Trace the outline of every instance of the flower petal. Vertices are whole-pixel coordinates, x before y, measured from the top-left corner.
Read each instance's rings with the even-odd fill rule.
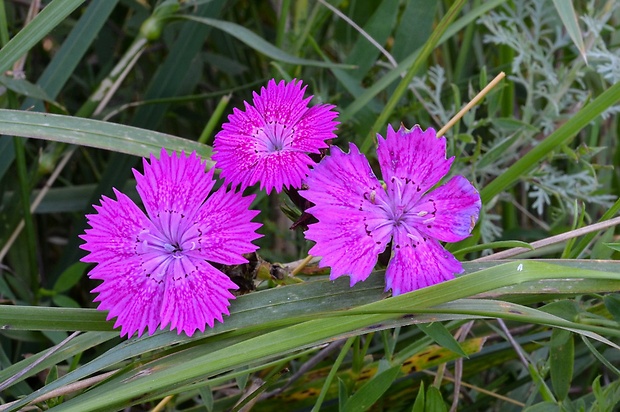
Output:
[[[244,263],[248,261],[241,255],[255,251],[259,248],[251,242],[262,236],[254,232],[263,225],[250,221],[258,215],[259,211],[249,209],[255,195],[243,197],[240,192],[227,191],[224,185],[211,195],[198,212],[195,221],[196,234],[200,237],[196,239],[187,238],[182,241],[186,244],[193,241],[200,246],[186,253],[194,259],[202,259],[227,265]]]
[[[163,148],[158,159],[151,155],[150,164],[144,159],[144,175],[134,170],[134,175],[137,182],[137,190],[144,203],[148,215],[161,232],[170,238],[175,238],[177,234],[171,232],[182,232],[187,224],[190,224],[194,215],[206,198],[214,184],[213,176],[214,168],[205,174],[205,167],[194,151],[188,158],[182,153],[180,157],[175,154],[169,155]]]
[[[417,125],[409,131],[402,126],[397,132],[389,124],[385,140],[378,134],[378,143],[377,154],[383,178],[389,190],[393,190],[394,182],[392,178],[394,177],[414,186],[419,195],[413,198],[413,201],[417,200],[429,189],[441,180],[448,172],[454,158],[446,159],[446,141],[444,137],[438,139],[434,129],[430,128],[424,131]]]
[[[481,205],[480,195],[470,182],[462,176],[455,176],[447,183],[426,194],[410,212],[416,217],[415,227],[421,232],[430,237],[447,242],[458,242],[469,236],[478,218]]]
[[[315,167],[306,180],[309,190],[300,191],[301,195],[316,205],[306,210],[318,219],[318,223],[311,224],[305,234],[306,238],[316,242],[309,253],[322,257],[320,267],[331,266],[331,280],[346,274],[351,277],[351,285],[368,277],[375,265],[379,254],[385,249],[391,234],[391,226],[387,220],[384,211],[377,205],[385,199],[385,192],[374,175],[367,160],[354,144],[350,144],[350,152],[346,154],[336,146],[332,147],[331,156],[325,158]]]
[[[319,149],[328,147],[324,140],[336,138],[335,130],[338,122],[334,120],[337,116],[337,112],[332,110],[336,106],[323,104],[309,108],[297,122],[292,127],[293,130],[290,148],[310,153],[319,153]]]
[[[253,92],[253,103],[257,111],[261,114],[265,124],[276,123],[287,125],[295,124],[299,119],[307,110],[307,106],[313,96],[303,99],[306,88],[301,80],[297,81],[294,79],[288,83],[283,80],[276,84],[275,80],[271,78],[266,87],[262,87],[259,94]]]
[[[87,222],[92,228],[85,230],[85,234],[79,236],[86,242],[78,247],[82,249],[91,252],[80,261],[103,264],[110,264],[132,258],[136,255],[136,249],[140,243],[136,241],[142,232],[155,229],[141,209],[128,197],[117,190],[113,189],[118,201],[114,200],[105,196],[102,197],[101,206],[93,206],[98,213],[86,215]]]
[[[171,330],[177,329],[179,335],[182,331],[191,337],[197,329],[204,333],[205,326],[214,327],[214,319],[223,322],[223,314],[229,315],[228,307],[234,296],[228,290],[239,288],[228,277],[203,260],[185,258],[172,261],[170,270],[173,275],[165,277],[165,289],[161,306],[161,323],[163,328],[170,324]]]
[[[130,338],[136,331],[140,337],[148,326],[148,335],[154,334],[160,322],[160,312],[164,289],[163,282],[153,277],[144,276],[141,266],[141,260],[137,256],[130,259],[106,265],[99,265],[88,274],[90,278],[103,280],[104,282],[91,291],[99,295],[93,300],[100,303],[97,310],[108,310],[107,320],[117,317],[114,327],[121,326],[121,337],[126,335]]]
[[[452,279],[455,273],[462,273],[463,269],[460,263],[434,239],[418,236],[414,233],[408,233],[402,225],[395,230],[393,242],[393,256],[386,271],[386,291],[391,289],[394,296],[405,293]]]
[[[251,186],[260,181],[260,190],[266,190],[268,195],[274,188],[278,193],[284,188],[297,188],[301,187],[302,182],[308,173],[310,166],[316,164],[308,155],[302,152],[284,151],[280,151],[271,153],[261,158],[255,165],[251,173],[249,181]]]

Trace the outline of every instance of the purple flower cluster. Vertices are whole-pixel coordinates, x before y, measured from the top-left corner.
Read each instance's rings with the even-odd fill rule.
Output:
[[[144,175],[134,170],[137,186],[146,214],[125,194],[115,190],[116,200],[104,196],[95,213],[87,216],[90,227],[82,237],[85,242],[80,248],[90,252],[82,261],[98,263],[88,276],[103,281],[94,289],[100,310],[109,310],[108,319],[117,318],[115,326],[121,326],[121,336],[148,333],[167,326],[189,336],[223,319],[237,286],[223,273],[208,262],[230,265],[248,262],[242,255],[258,248],[251,242],[261,236],[255,232],[262,225],[251,221],[259,212],[249,209],[254,196],[243,196],[241,191],[257,183],[268,192],[304,188],[299,193],[314,205],[306,211],[319,220],[307,228],[306,238],[315,242],[309,253],[321,257],[320,267],[331,267],[331,280],[347,274],[352,285],[367,278],[375,267],[380,253],[391,246],[391,258],[386,271],[386,289],[397,295],[448,280],[463,271],[461,264],[439,243],[460,241],[469,236],[477,220],[481,205],[479,193],[463,176],[454,176],[441,186],[436,187],[448,173],[454,158],[446,159],[446,138],[437,138],[434,130],[419,128],[394,130],[389,125],[385,139],[378,134],[377,156],[383,182],[376,177],[366,157],[351,143],[348,153],[331,145],[331,154],[316,164],[309,155],[328,147],[326,140],[335,138],[336,114],[332,105],[308,106],[312,96],[305,98],[301,81],[279,82],[272,80],[258,94],[254,92],[252,105],[246,102],[244,112],[236,108],[215,138],[213,158],[227,184],[210,195],[214,184],[213,169],[205,173],[205,166],[195,154],[170,155],[162,149],[159,159],[144,160]]]

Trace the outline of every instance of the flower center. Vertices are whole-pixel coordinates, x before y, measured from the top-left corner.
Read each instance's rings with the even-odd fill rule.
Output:
[[[164,246],[164,250],[171,254],[174,258],[178,259],[183,257],[183,249],[181,245],[180,246],[178,242],[173,242],[175,243],[164,243],[163,248]]]
[[[268,123],[259,131],[258,136],[259,140],[264,151],[269,152],[273,152],[282,151],[285,147],[289,145],[292,135],[292,130],[285,125],[277,123]]]

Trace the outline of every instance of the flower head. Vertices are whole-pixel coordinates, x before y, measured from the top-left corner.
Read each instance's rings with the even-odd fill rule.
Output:
[[[224,264],[239,264],[247,261],[241,255],[258,249],[250,242],[260,236],[254,232],[261,225],[250,221],[259,212],[248,209],[253,197],[243,197],[240,193],[228,192],[222,187],[207,198],[214,184],[213,169],[205,174],[204,165],[194,152],[188,158],[183,154],[169,156],[163,148],[159,160],[151,155],[150,164],[144,159],[144,175],[134,170],[138,192],[144,204],[146,215],[128,196],[114,189],[117,200],[103,196],[100,206],[94,206],[96,214],[86,215],[90,226],[81,237],[86,243],[79,247],[90,252],[82,261],[98,264],[89,274],[90,278],[104,281],[92,291],[99,294],[94,300],[100,302],[98,309],[109,310],[108,319],[117,317],[115,327],[121,326],[121,336],[131,336],[137,331],[139,337],[148,326],[148,333],[152,335],[160,324],[162,329],[170,324],[171,329],[191,335],[197,330],[204,331],[205,325],[214,326],[214,320],[223,321],[222,314],[228,314],[229,299],[235,299],[229,290],[238,288],[227,276],[212,266],[208,261]]]
[[[322,104],[308,108],[312,96],[304,99],[304,94],[306,87],[302,87],[302,81],[281,82],[277,84],[272,78],[266,87],[261,88],[260,94],[253,92],[253,105],[245,102],[245,112],[235,108],[220,132],[215,136],[214,147],[216,153],[212,156],[221,170],[221,176],[234,186],[241,185],[241,190],[260,182],[260,189],[266,189],[268,194],[274,188],[278,193],[284,188],[300,188],[302,180],[308,175],[309,167],[316,164],[307,153],[319,153],[319,149],[328,147],[324,140],[335,138],[336,116],[333,105]]]
[[[416,125],[411,131],[401,127],[397,132],[389,125],[385,139],[378,135],[378,160],[385,184],[385,189],[375,176],[366,158],[354,144],[350,144],[350,152],[346,153],[334,146],[330,156],[325,158],[315,167],[306,180],[309,190],[299,192],[316,205],[307,210],[318,219],[318,223],[312,224],[306,232],[306,237],[316,242],[309,253],[322,257],[320,266],[331,266],[331,279],[349,274],[352,285],[367,278],[376,264],[378,256],[392,241],[392,257],[386,272],[386,290],[391,289],[394,296],[453,278],[454,274],[463,272],[461,265],[438,241],[455,242],[468,237],[477,219],[481,205],[480,196],[474,187],[463,176],[455,176],[442,186],[431,190],[448,172],[454,158],[446,159],[446,138],[437,139],[434,129],[423,131]]]

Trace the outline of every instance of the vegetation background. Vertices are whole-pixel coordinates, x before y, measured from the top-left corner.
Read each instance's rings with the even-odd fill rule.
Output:
[[[614,0],[485,0],[271,0],[169,0],[43,1],[0,1],[0,262],[0,411],[50,409],[61,411],[129,410],[178,411],[271,410],[502,411],[612,411],[620,402],[620,278],[617,229],[619,202],[620,3]],[[263,225],[257,265],[230,269],[232,273],[256,279],[258,289],[236,299],[224,323],[191,338],[167,332],[124,341],[95,307],[78,240],[93,204],[116,187],[137,198],[130,171],[145,156],[160,149],[195,151],[208,160],[211,141],[228,114],[270,79],[303,79],[315,101],[336,104],[340,113],[337,146],[354,142],[372,157],[375,132],[385,133],[386,124],[440,128],[501,70],[508,76],[446,133],[450,155],[457,156],[452,172],[466,175],[480,191],[484,208],[472,238],[449,248],[465,262],[466,274],[453,281],[385,300],[382,269],[352,289],[345,278],[331,283],[315,265],[299,266],[309,247],[301,232],[289,231],[290,217],[300,213],[285,196],[257,196]]]

